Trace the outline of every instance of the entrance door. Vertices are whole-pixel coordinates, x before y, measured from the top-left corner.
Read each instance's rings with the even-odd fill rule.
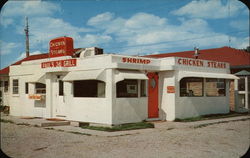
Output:
[[[62,76],[57,75],[57,78],[55,83],[56,85],[55,84],[56,98],[56,102],[55,100],[56,106],[55,104],[56,110],[55,108],[56,112],[56,117],[66,117],[66,106],[65,102],[64,87],[64,83],[61,79],[64,77]]]
[[[157,118],[159,117],[158,106],[158,74],[156,73],[148,73],[147,75],[149,79],[148,82],[148,118]]]

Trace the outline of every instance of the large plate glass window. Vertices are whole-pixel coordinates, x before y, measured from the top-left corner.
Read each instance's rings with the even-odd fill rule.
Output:
[[[105,82],[97,80],[78,80],[80,81],[75,81],[73,82],[74,92],[74,97],[97,97],[104,98],[105,96]]]
[[[118,98],[121,97],[138,97],[138,80],[131,80],[127,79],[119,82],[117,82],[116,87],[116,93]]]
[[[181,79],[180,84],[180,95],[181,97],[185,96],[192,97],[196,97],[203,96],[203,78],[189,77]]]
[[[226,95],[225,90],[225,79],[219,79],[211,78],[207,78],[206,81],[206,91],[205,89],[206,93],[206,96],[224,96]]]

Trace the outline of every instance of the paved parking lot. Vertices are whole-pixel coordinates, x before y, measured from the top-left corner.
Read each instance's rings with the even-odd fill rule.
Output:
[[[119,132],[104,132],[88,131],[72,126],[65,126],[51,127],[47,128],[31,126],[27,124],[23,124],[19,122],[19,125],[12,123],[1,123],[1,148],[8,156],[15,157],[31,158],[35,157],[40,158],[51,157],[55,158],[82,157],[99,157],[103,158],[118,157],[164,157],[218,157],[233,158],[242,156],[248,149],[250,142],[250,131],[249,127],[250,123],[249,116],[245,117],[238,117],[207,122],[180,123],[172,122],[159,122],[155,123],[156,128],[152,129],[147,129]]]

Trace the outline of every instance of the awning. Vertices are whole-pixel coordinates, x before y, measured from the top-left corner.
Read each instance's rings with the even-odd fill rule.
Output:
[[[33,83],[39,82],[40,83],[44,83],[45,85],[45,73],[38,73],[30,76],[29,77],[26,81],[26,82]]]
[[[106,80],[106,71],[103,69],[99,70],[94,70],[78,71],[73,71],[68,73],[62,80],[65,81],[82,80],[100,80],[105,82]]]
[[[230,79],[240,79],[236,76],[231,74],[218,73],[214,73],[200,72],[184,71],[179,71],[178,76],[178,80],[179,82],[182,78],[187,77],[194,77],[209,78],[215,78]]]
[[[125,79],[135,79],[144,80],[148,80],[148,77],[143,73],[139,71],[135,71],[123,70],[116,70],[115,77],[115,82],[117,82],[121,81]]]

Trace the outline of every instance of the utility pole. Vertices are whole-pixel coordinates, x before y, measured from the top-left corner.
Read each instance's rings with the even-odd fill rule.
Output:
[[[26,38],[26,57],[29,57],[29,30],[28,21],[28,17],[26,17],[26,25],[24,30]]]

